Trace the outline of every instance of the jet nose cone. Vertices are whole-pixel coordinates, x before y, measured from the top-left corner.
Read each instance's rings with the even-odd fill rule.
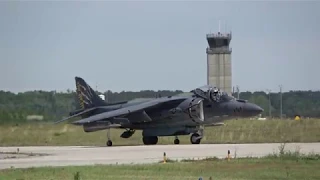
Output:
[[[260,107],[261,106],[256,105],[255,110],[256,112],[261,113],[265,110]]]
[[[248,103],[247,106],[247,108],[246,108],[249,112],[255,114],[253,115],[257,115],[263,112],[264,111],[261,107],[257,105],[252,103]]]

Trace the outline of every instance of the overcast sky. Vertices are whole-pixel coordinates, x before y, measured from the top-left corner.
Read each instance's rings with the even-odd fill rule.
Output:
[[[135,91],[147,89],[157,90],[162,89],[180,89],[186,91],[206,84],[206,33],[218,31],[220,18],[221,22],[221,31],[232,30],[233,38],[231,42],[232,51],[232,60],[233,86],[239,85],[241,91],[248,90],[252,91],[270,89],[274,91],[279,91],[279,84],[283,84],[283,90],[320,90],[320,51],[319,47],[320,39],[320,2],[303,1],[299,2],[162,2],[42,2],[7,2],[1,1],[0,9],[0,89],[18,92],[35,89],[64,91],[68,89],[75,89],[74,76],[83,77],[94,89],[97,83],[99,91],[111,90],[116,91],[128,90]]]

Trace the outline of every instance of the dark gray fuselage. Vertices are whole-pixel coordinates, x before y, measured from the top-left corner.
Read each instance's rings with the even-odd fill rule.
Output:
[[[130,115],[128,116],[129,122],[123,123],[119,128],[143,130],[143,136],[161,136],[184,135],[192,133],[198,130],[199,126],[204,125],[209,125],[222,122],[226,120],[238,117],[248,117],[255,116],[262,112],[261,108],[255,104],[240,100],[237,100],[228,96],[223,96],[220,102],[214,102],[204,99],[202,105],[204,118],[203,121],[197,121],[190,117],[190,102],[198,98],[193,95],[185,95],[187,96],[173,97],[166,97],[142,100],[138,102],[130,101],[126,103],[106,106],[102,109],[97,109],[93,114],[98,114],[104,112],[119,109],[126,107],[143,103],[149,101],[158,101],[164,98],[170,98],[176,100],[159,107],[145,110],[147,116],[153,120],[149,122],[143,113]],[[90,132],[97,130],[107,129],[110,126],[95,122],[84,125],[84,129]],[[114,124],[113,120],[105,119],[111,123],[109,124]]]

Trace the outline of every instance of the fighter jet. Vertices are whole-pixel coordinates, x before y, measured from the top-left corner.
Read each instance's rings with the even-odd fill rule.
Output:
[[[107,146],[112,146],[112,142],[110,138],[110,128],[116,128],[125,129],[121,136],[123,138],[129,138],[134,134],[136,130],[142,130],[142,140],[145,145],[155,145],[158,141],[158,137],[163,136],[175,136],[174,144],[180,144],[178,136],[191,134],[190,141],[193,144],[200,144],[204,134],[204,126],[210,126],[221,123],[226,120],[238,117],[250,117],[255,116],[261,113],[263,109],[257,105],[244,100],[236,99],[226,93],[221,91],[217,88],[209,85],[196,88],[188,93],[174,96],[170,96],[150,99],[146,99],[141,101],[127,101],[110,104],[102,100],[82,78],[76,77],[77,92],[82,109],[72,112],[68,118],[61,120],[55,123],[67,121],[74,125],[82,126],[85,132],[93,132],[103,130],[107,130]],[[70,119],[81,116],[82,119],[70,122]]]

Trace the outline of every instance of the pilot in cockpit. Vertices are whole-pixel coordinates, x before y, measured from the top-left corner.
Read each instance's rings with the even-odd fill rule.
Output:
[[[212,100],[217,101],[219,101],[220,100],[219,89],[216,87],[212,88],[210,88],[209,92]]]
[[[214,96],[217,96],[219,91],[219,89],[215,87],[214,86],[213,91]]]

